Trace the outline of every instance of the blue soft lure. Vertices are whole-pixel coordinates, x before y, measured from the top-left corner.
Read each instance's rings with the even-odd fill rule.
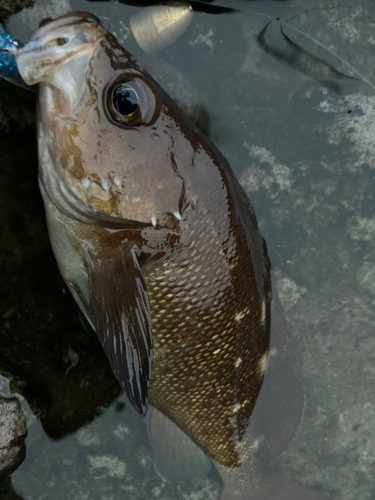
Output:
[[[0,77],[4,78],[10,82],[20,86],[29,90],[31,89],[22,79],[18,69],[15,56],[16,50],[24,46],[16,40],[4,30],[3,26],[0,23]]]

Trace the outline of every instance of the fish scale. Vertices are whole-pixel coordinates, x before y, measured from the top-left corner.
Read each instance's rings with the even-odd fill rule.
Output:
[[[257,300],[253,296],[254,275],[247,242],[239,226],[227,217],[217,218],[222,222],[214,225],[198,210],[189,221],[193,230],[189,235],[192,239],[197,232],[199,238],[177,252],[177,259],[172,254],[162,265],[144,266],[144,274],[150,299],[154,345],[154,361],[150,395],[150,402],[188,432],[190,437],[214,460],[231,467],[243,460],[247,450],[239,456],[238,449],[239,436],[244,434],[259,390],[263,374],[258,372],[260,360],[267,351],[268,343],[267,333],[261,320],[261,309]],[[236,243],[229,252],[224,243],[230,240],[232,230]],[[247,279],[236,280],[238,268]],[[245,312],[240,320],[236,319],[240,312]],[[252,348],[256,337],[257,352]],[[238,421],[232,424],[233,417]],[[251,313],[251,323],[248,317]]]

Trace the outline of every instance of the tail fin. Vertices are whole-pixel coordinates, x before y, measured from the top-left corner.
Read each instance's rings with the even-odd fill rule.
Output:
[[[262,387],[252,414],[250,426],[248,432],[259,442],[261,455],[266,458],[270,456],[274,457],[283,451],[294,436],[302,416],[304,405],[304,397],[303,388],[299,379],[295,374],[293,359],[286,346],[287,326],[282,306],[278,297],[274,286],[271,313],[271,328],[270,347],[268,365]]]

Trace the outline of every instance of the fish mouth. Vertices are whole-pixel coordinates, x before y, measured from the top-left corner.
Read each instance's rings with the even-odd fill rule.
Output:
[[[47,176],[42,173],[39,177],[39,183],[41,191],[45,193],[48,198],[58,211],[62,213],[67,217],[82,223],[116,230],[125,229],[142,229],[148,227],[156,227],[152,222],[136,221],[119,217],[115,215],[107,214],[97,209],[93,206],[80,199],[58,176],[53,167],[49,172]],[[158,227],[163,229],[163,226]]]
[[[47,169],[39,169],[39,183],[40,189],[57,210],[68,218],[86,224],[113,230],[136,229],[143,229],[147,228],[160,229],[167,229],[173,232],[179,233],[176,222],[179,222],[178,217],[174,216],[174,220],[172,224],[164,223],[158,223],[152,218],[146,221],[127,219],[114,214],[105,213],[83,200],[62,180],[54,166],[46,148],[42,146],[43,152],[46,159]]]
[[[76,12],[61,17],[43,24],[33,35],[30,41],[23,47],[16,51],[15,55],[19,72],[26,84],[31,85],[38,83],[44,83],[63,91],[63,95],[73,104],[78,102],[83,90],[82,78],[76,81],[76,75],[82,75],[92,56],[98,43],[106,36],[107,32],[96,17],[88,13]]]
[[[22,77],[27,85],[32,85],[43,82],[53,84],[56,79],[56,75],[50,72],[56,73],[57,66],[67,66],[70,62],[86,55],[89,56],[93,50],[93,43],[84,43],[68,50],[62,46],[56,46],[47,48],[38,41],[31,41],[23,48],[19,49],[16,53],[17,66]],[[59,84],[54,86],[60,87]]]

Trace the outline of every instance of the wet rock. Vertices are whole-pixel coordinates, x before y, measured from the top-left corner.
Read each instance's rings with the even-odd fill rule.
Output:
[[[25,446],[24,441],[27,432],[25,415],[22,410],[20,402],[16,398],[8,399],[0,397],[0,482],[17,468],[21,464],[25,457]]]
[[[30,127],[35,121],[35,97],[34,93],[18,87],[0,78],[0,133],[6,131],[19,129],[23,130]],[[22,9],[30,7],[35,4],[34,0],[0,0],[0,23],[4,23],[8,17]]]
[[[12,487],[11,480],[10,478],[6,478],[5,481],[0,484],[0,496],[1,500],[22,500],[22,497],[17,494]]]
[[[57,439],[75,431],[98,415],[122,391],[112,372],[95,334],[86,332],[81,325],[75,303],[64,287],[50,248],[43,207],[37,183],[37,165],[35,129],[28,133],[3,134],[0,152],[0,190],[3,194],[0,200],[0,217],[2,232],[0,247],[0,291],[7,291],[1,294],[0,311],[0,373],[11,378],[11,391],[23,395],[36,416],[40,419],[47,434],[52,438]]]
[[[4,20],[9,16],[25,8],[31,7],[35,2],[35,0],[0,0],[0,20]]]
[[[0,78],[0,93],[1,97],[0,102],[0,133],[11,131],[16,131],[33,130],[33,126],[35,123],[35,97],[34,93],[16,86]]]
[[[24,9],[21,14],[21,18],[24,23],[27,30],[32,32],[36,30],[43,19],[50,18],[55,18],[60,16],[72,10],[69,0],[43,0],[38,2],[33,9]]]
[[[100,478],[108,476],[113,478],[124,479],[126,474],[126,464],[118,459],[118,457],[113,456],[109,455],[99,456],[88,455],[88,459],[91,467],[95,475],[93,476],[96,478]]]
[[[339,457],[343,455],[350,457],[351,461],[351,466],[346,466],[345,471],[345,479],[342,484],[346,486],[351,482],[358,481],[357,477],[361,477],[366,481],[372,481],[375,462],[375,429],[374,425],[375,419],[375,405],[370,403],[356,405],[344,412],[340,414],[338,421],[338,431],[333,442],[333,448]],[[349,477],[351,481],[347,481]]]

